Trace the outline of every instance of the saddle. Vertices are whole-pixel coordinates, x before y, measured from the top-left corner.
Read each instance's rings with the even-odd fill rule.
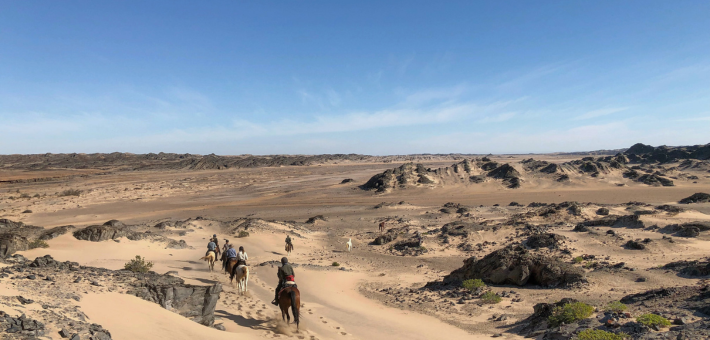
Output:
[[[280,297],[282,292],[287,288],[291,288],[292,287],[297,288],[297,284],[293,281],[286,281],[281,289],[282,290],[279,290],[278,296]]]

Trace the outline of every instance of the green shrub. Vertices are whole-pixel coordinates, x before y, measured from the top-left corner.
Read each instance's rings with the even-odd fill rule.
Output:
[[[75,189],[68,189],[63,191],[58,194],[59,197],[72,196],[81,196],[79,195],[83,192],[81,190]]]
[[[606,306],[605,311],[607,312],[616,313],[620,313],[626,310],[627,306],[624,304],[618,301],[613,301],[615,302],[611,302]]]
[[[491,291],[487,291],[489,292],[484,293],[481,297],[482,302],[490,304],[496,304],[500,302],[501,302],[502,298],[498,295]]]
[[[249,237],[250,236],[249,232],[248,232],[244,230],[242,230],[242,232],[241,230],[237,236],[239,238]]]
[[[333,267],[337,267],[341,265],[337,262],[333,262],[332,265]]]
[[[594,307],[591,306],[582,302],[576,302],[572,303],[568,303],[562,306],[558,306],[553,310],[552,315],[548,319],[548,321],[554,328],[562,324],[566,324],[585,319],[591,316],[594,311]]]
[[[480,279],[470,279],[462,282],[462,287],[471,291],[475,290],[475,289],[484,287],[487,285]]]
[[[624,333],[616,334],[602,330],[594,329],[586,329],[577,334],[577,340],[623,340],[628,336]]]
[[[29,246],[29,249],[43,248],[47,248],[49,247],[48,243],[43,240],[41,240],[37,239],[29,243],[28,248]]]
[[[572,260],[576,263],[580,263],[583,262],[584,258],[581,256],[577,256],[579,257],[576,257]]]
[[[668,327],[671,325],[670,321],[658,315],[649,313],[648,314],[644,314],[638,317],[637,318],[637,322],[641,323],[649,327],[655,326],[660,327]]]
[[[152,267],[153,266],[153,262],[146,262],[145,259],[138,255],[136,255],[136,257],[125,264],[124,269],[129,270],[134,272],[145,273],[149,271]]]
[[[598,262],[594,261],[595,262],[588,262],[583,266],[585,269],[589,269],[594,268],[598,265]]]

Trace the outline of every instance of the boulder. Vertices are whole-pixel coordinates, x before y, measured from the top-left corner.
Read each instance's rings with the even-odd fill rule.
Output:
[[[173,225],[170,224],[172,223],[168,221],[164,221],[159,223],[158,223],[153,227],[160,230],[165,230]]]
[[[581,282],[585,280],[583,270],[554,258],[531,253],[520,245],[510,245],[504,248],[494,251],[478,261],[474,256],[464,261],[464,266],[454,271],[444,278],[444,283],[458,282],[469,279],[481,279],[486,282],[494,284],[514,284],[518,285],[535,284],[547,287],[553,287]]]
[[[632,240],[629,240],[625,245],[627,248],[637,250],[644,250],[646,247],[646,245],[640,242]]]
[[[668,232],[672,232],[676,233],[676,236],[685,237],[695,237],[699,236],[701,232],[710,230],[710,222],[695,221],[697,222],[691,222],[680,224],[672,224],[667,226],[663,228],[663,231]]]
[[[530,236],[527,240],[526,243],[527,246],[534,249],[543,248],[557,248],[561,242],[565,240],[565,237],[557,234],[549,233],[542,234],[538,234]]]
[[[662,269],[671,270],[675,271],[682,275],[693,277],[696,277],[710,275],[710,261],[708,260],[703,261],[695,260],[693,261],[682,261],[672,262],[667,264],[662,267]]]
[[[641,175],[637,180],[637,181],[648,185],[655,186],[674,186],[674,182],[671,180],[656,174],[644,174],[646,175]]]
[[[74,237],[80,240],[86,240],[96,242],[121,238],[133,234],[133,232],[120,221],[112,220],[100,225],[93,225],[80,230],[78,230],[73,233]]]
[[[169,279],[155,280],[147,280],[143,281],[134,288],[128,291],[127,293],[151,302],[157,303],[166,309],[170,310],[201,324],[207,326],[212,326],[214,323],[214,313],[217,302],[222,291],[222,287],[220,283],[210,286],[196,286],[183,284],[181,279],[170,276],[161,276]]]
[[[23,251],[29,249],[29,242],[27,238],[14,234],[6,233],[4,234],[0,234],[0,258],[6,258],[12,255],[17,251]]]
[[[45,241],[50,240],[62,235],[66,234],[70,228],[74,228],[74,226],[61,226],[59,227],[52,228],[48,230],[47,230],[42,234],[39,237],[40,240],[44,240]]]
[[[703,203],[710,202],[710,194],[704,193],[695,193],[695,194],[680,200],[679,203],[684,204],[699,203]]]
[[[390,230],[387,233],[380,235],[373,240],[373,244],[376,245],[383,245],[393,241],[398,238],[398,233],[394,232]]]
[[[179,241],[171,239],[170,239],[167,245],[166,244],[166,249],[185,249],[189,248],[189,245],[183,240],[179,240]]]
[[[615,228],[632,228],[630,229],[639,228],[644,228],[645,226],[639,215],[624,215],[626,216],[621,216],[617,218],[611,226]]]
[[[610,212],[608,208],[602,207],[598,209],[597,208],[596,214],[604,216],[609,215]]]

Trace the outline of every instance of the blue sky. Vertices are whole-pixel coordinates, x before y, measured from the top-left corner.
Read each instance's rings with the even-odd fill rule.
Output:
[[[516,153],[590,150],[627,147],[636,142],[658,145],[706,144],[710,141],[710,1],[274,1],[0,1],[0,153],[91,152],[177,152],[231,154],[287,154],[353,153],[374,154],[443,153]]]

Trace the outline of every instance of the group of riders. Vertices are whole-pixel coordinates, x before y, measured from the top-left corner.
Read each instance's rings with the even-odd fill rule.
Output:
[[[225,243],[220,252],[219,241],[215,233],[207,245],[206,257],[210,252],[214,252],[217,257],[219,257],[221,253],[222,269],[227,270],[227,264],[236,258],[236,263],[234,267],[247,266],[248,256],[243,246],[240,246],[238,252],[234,249],[233,244],[229,244],[229,240],[225,239]],[[278,268],[277,274],[279,281],[275,293],[275,297],[271,304],[278,305],[279,294],[282,289],[286,287],[295,287],[295,274],[293,268],[286,257],[281,258],[282,266]],[[288,246],[293,247],[291,238],[287,234],[285,241]]]

